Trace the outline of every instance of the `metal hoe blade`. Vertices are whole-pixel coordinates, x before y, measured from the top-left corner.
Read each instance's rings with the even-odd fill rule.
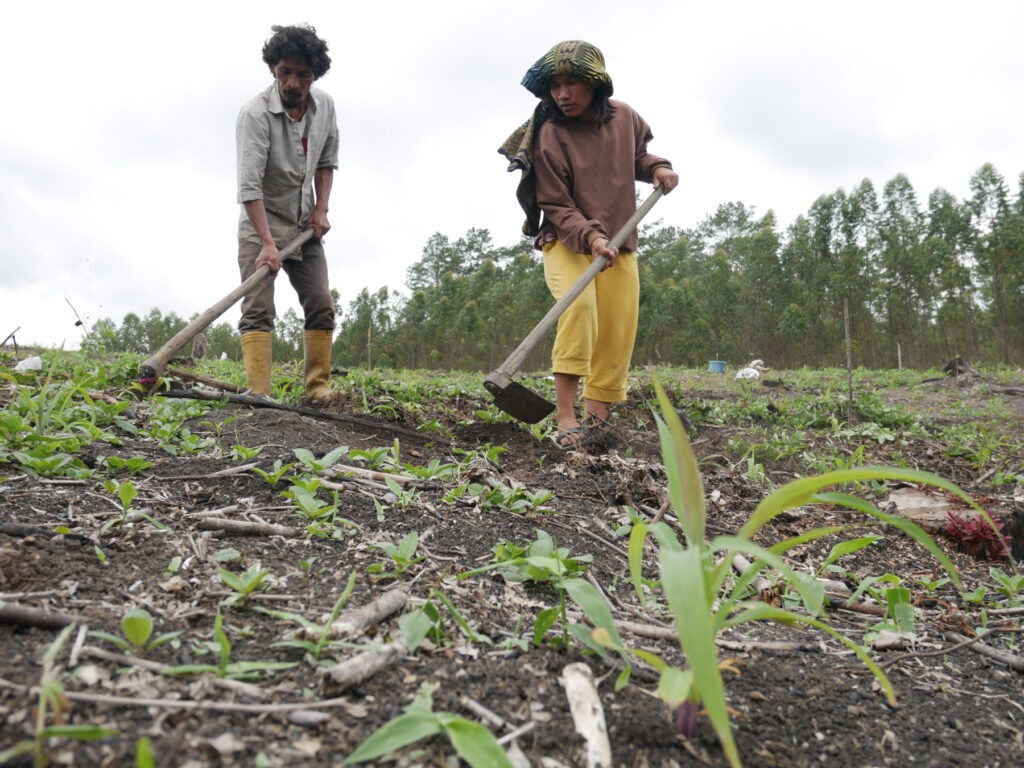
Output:
[[[503,387],[497,387],[491,391],[494,396],[494,404],[500,409],[518,420],[531,424],[537,423],[554,411],[555,406],[544,398],[517,382],[513,381]]]

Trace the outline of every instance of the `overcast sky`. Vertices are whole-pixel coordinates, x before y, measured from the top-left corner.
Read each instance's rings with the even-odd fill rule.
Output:
[[[762,214],[772,208],[784,229],[820,195],[870,179],[879,191],[897,172],[908,175],[923,206],[935,186],[966,198],[970,176],[985,162],[992,162],[1015,194],[1024,163],[1024,4],[1012,2],[748,2],[489,0],[278,2],[37,2],[3,5],[6,93],[0,139],[0,340],[20,325],[17,342],[76,347],[81,338],[69,301],[88,324],[157,308],[186,318],[207,308],[237,284],[234,125],[239,106],[272,81],[260,53],[273,23],[311,22],[330,46],[333,69],[317,84],[336,99],[341,133],[340,169],[335,178],[326,246],[332,279],[346,306],[362,288],[405,290],[406,271],[435,231],[455,239],[471,227],[488,228],[497,246],[516,243],[523,217],[513,195],[517,181],[495,149],[533,109],[534,98],[518,84],[525,71],[548,47],[563,39],[587,39],[603,49],[617,97],[631,104],[653,127],[651,151],[672,160],[682,183],[651,215],[667,224],[692,227],[724,202],[740,201]],[[296,305],[291,287],[281,280],[277,312]],[[237,307],[221,318],[235,325]]]

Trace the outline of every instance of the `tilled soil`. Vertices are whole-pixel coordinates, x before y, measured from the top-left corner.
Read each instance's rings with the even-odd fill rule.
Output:
[[[399,496],[382,481],[330,475],[338,487],[334,536],[311,535],[291,499],[244,464],[271,472],[275,461],[294,462],[297,447],[321,456],[340,446],[359,451],[394,447],[391,421],[374,428],[278,410],[221,407],[187,425],[196,434],[263,449],[253,460],[231,459],[212,448],[194,456],[169,456],[152,441],[123,436],[121,446],[94,445],[95,455],[144,456],[154,464],[129,480],[139,493],[130,507],[167,526],[162,530],[138,514],[100,534],[102,525],[121,516],[120,501],[98,481],[44,480],[0,464],[0,598],[4,604],[75,616],[79,625],[56,658],[68,723],[102,725],[118,733],[97,741],[49,740],[45,753],[56,763],[81,766],[134,766],[138,740],[149,737],[158,766],[336,766],[375,730],[407,707],[425,683],[433,688],[433,708],[483,722],[499,737],[519,729],[515,751],[528,766],[586,766],[586,744],[576,732],[560,677],[567,664],[583,661],[596,676],[616,766],[727,765],[710,724],[702,715],[694,739],[677,735],[651,669],[636,668],[627,686],[614,690],[622,662],[584,652],[576,641],[564,647],[558,623],[538,647],[531,636],[536,614],[559,603],[551,585],[513,582],[494,572],[458,577],[491,562],[497,543],[528,544],[543,530],[572,555],[593,557],[586,573],[609,599],[615,618],[663,631],[672,622],[661,599],[640,607],[630,583],[624,534],[631,508],[648,517],[663,506],[666,482],[656,428],[639,394],[579,451],[561,452],[512,422],[484,423],[472,415],[487,404],[483,396],[430,404],[449,429],[450,446],[431,433],[399,437],[400,461],[410,465],[461,464],[458,476],[416,481]],[[1024,764],[1024,717],[1019,634],[1010,630],[957,649],[953,633],[970,637],[979,626],[1019,629],[1021,611],[980,611],[948,583],[929,591],[921,584],[944,576],[934,557],[894,528],[873,527],[884,538],[841,559],[847,583],[893,573],[911,588],[918,615],[914,645],[903,650],[871,652],[895,686],[898,706],[889,706],[874,678],[850,650],[828,635],[799,627],[765,624],[722,633],[719,647],[736,742],[747,766],[1012,766]],[[708,499],[708,534],[737,532],[767,492],[726,447],[743,428],[706,424],[694,413],[691,437]],[[42,657],[59,630],[14,620],[0,628],[0,751],[33,735]],[[325,648],[318,662],[310,651],[278,643],[296,639],[296,615],[317,623],[331,610],[353,573],[357,577],[345,610],[368,604],[391,589],[409,593],[404,608]],[[324,683],[323,669],[399,637],[398,618],[427,601],[436,609],[444,631],[341,692]],[[955,479],[1002,516],[1023,513],[1024,489],[975,485],[977,472],[925,439],[905,446],[908,465]],[[819,526],[868,524],[862,514],[812,504],[788,511],[757,536],[765,546]],[[230,662],[288,662],[294,665],[235,682],[210,674],[166,674],[172,666],[219,663],[212,645],[218,611],[230,642]],[[155,635],[179,631],[177,640],[131,654],[83,629],[119,635],[124,612],[141,606],[155,617]],[[453,488],[468,483],[553,493],[541,510],[501,509],[476,496],[448,497]],[[456,764],[448,741],[434,736],[377,764],[440,766]],[[859,528],[796,547],[785,555],[793,568],[816,573],[835,542],[869,532]],[[996,595],[989,562],[976,560],[939,537],[969,592],[983,586]],[[270,573],[248,601],[235,601],[217,569],[241,573],[256,564]],[[290,526],[299,535],[245,535],[204,528],[209,517]],[[849,610],[828,610],[831,626],[859,644],[877,616]],[[623,631],[625,642],[683,665],[677,641]],[[418,532],[417,561],[399,568],[379,547]],[[801,472],[794,464],[765,466],[767,479],[778,485]],[[1011,655],[1011,665],[976,652],[980,644]],[[649,542],[645,576],[657,578],[655,549]],[[714,397],[752,396],[723,385]],[[147,420],[147,402],[132,407],[139,424]],[[331,408],[344,412],[353,405],[341,395]],[[507,447],[487,459],[486,445]],[[962,393],[936,391],[936,400]],[[482,719],[482,707],[501,720]],[[32,765],[27,755],[9,764]]]

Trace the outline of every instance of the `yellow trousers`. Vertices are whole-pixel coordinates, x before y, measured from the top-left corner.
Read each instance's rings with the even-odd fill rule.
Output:
[[[552,352],[553,372],[584,377],[584,398],[612,403],[626,400],[626,381],[638,323],[639,279],[635,252],[623,251],[619,255],[615,265],[601,272],[572,303],[559,319],[556,338]],[[591,264],[591,256],[574,252],[559,241],[544,245],[544,270],[547,286],[556,300],[563,296]]]

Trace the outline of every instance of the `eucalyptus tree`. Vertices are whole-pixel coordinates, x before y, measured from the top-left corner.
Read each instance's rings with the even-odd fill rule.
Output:
[[[926,363],[926,338],[931,318],[931,295],[930,280],[922,246],[924,231],[924,217],[919,208],[915,191],[905,174],[899,174],[885,184],[879,230],[882,247],[881,256],[882,278],[885,298],[884,312],[891,341],[899,344],[906,353],[904,360],[911,365]]]
[[[1014,285],[1015,263],[1022,257],[1013,247],[1012,228],[1006,218],[1010,212],[1009,192],[1003,178],[991,164],[986,163],[970,179],[971,198],[966,202],[970,211],[974,242],[974,255],[978,268],[983,297],[989,303],[995,333],[996,351],[1001,362],[1009,362],[1010,352],[1016,341],[1010,334],[1020,335],[1022,329],[1011,324]]]
[[[936,317],[936,330],[942,355],[949,358],[960,354],[971,360],[977,359],[981,352],[978,333],[979,309],[976,299],[976,289],[972,273],[972,244],[971,215],[968,207],[943,188],[938,188],[929,195],[926,234],[923,246],[938,296],[938,307]]]

